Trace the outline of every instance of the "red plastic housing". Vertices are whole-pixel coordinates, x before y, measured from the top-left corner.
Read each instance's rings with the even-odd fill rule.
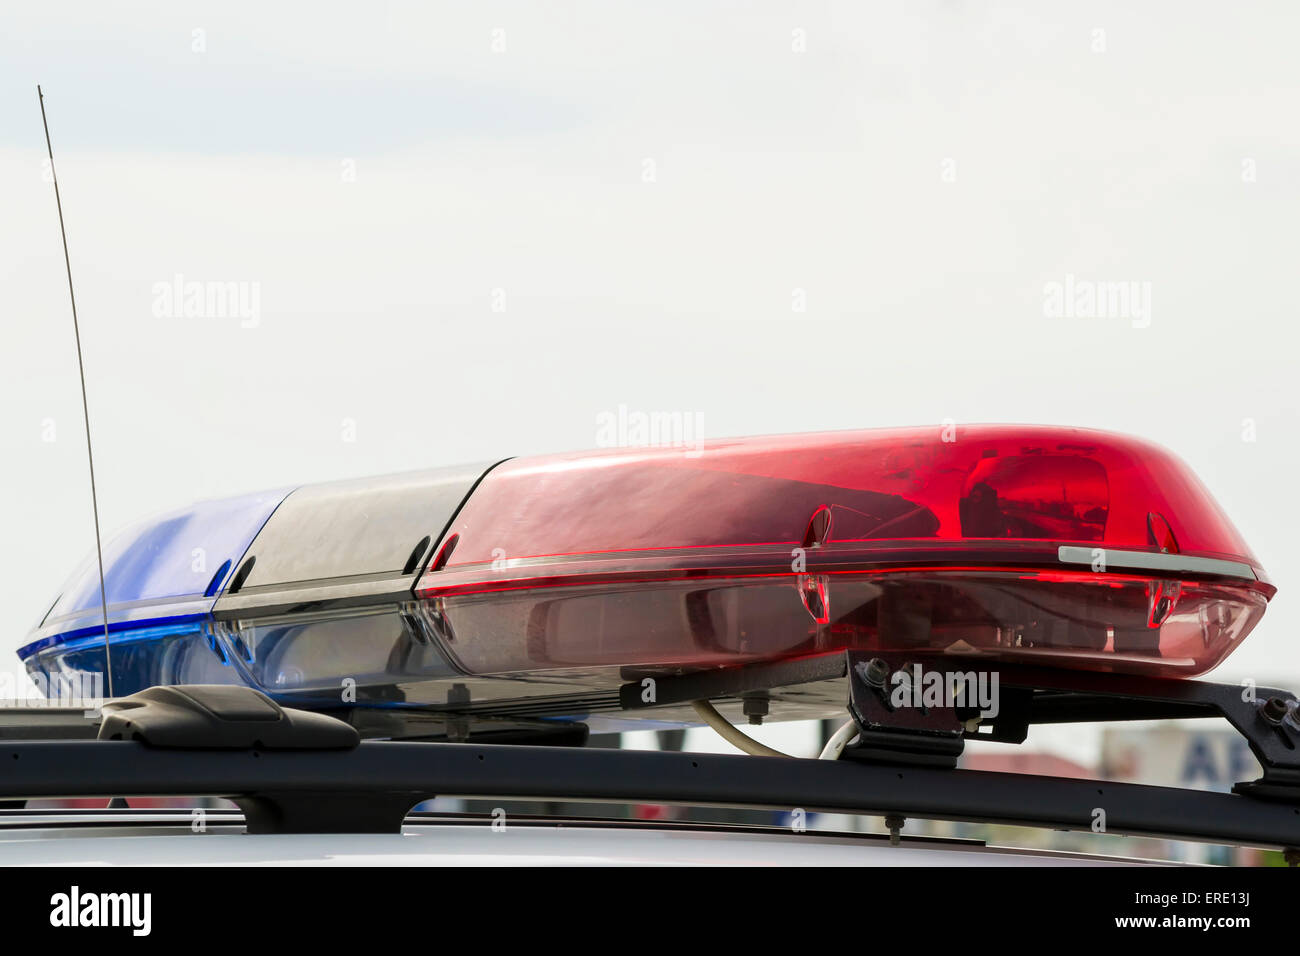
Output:
[[[1158,446],[1134,438],[1080,429],[1015,426],[950,426],[713,441],[696,448],[623,449],[511,460],[490,471],[466,502],[416,587],[450,652],[469,673],[486,674],[604,666],[697,669],[835,651],[912,649],[1174,676],[1198,675],[1218,664],[1255,625],[1274,591],[1238,533],[1186,465]]]

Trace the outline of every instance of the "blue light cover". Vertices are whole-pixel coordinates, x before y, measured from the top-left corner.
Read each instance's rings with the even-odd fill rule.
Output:
[[[220,655],[202,636],[215,601],[253,540],[290,490],[282,489],[199,503],[137,522],[104,543],[104,585],[113,650],[114,691],[118,694],[130,693],[159,682],[157,668],[164,665],[175,671],[181,657],[190,657],[188,644],[205,649],[219,667]],[[47,676],[103,670],[103,620],[97,559],[92,552],[69,578],[47,615],[18,653],[31,672]],[[169,663],[163,662],[160,644],[176,646]]]

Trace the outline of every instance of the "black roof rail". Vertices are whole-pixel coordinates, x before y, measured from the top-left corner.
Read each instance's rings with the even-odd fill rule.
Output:
[[[396,832],[415,804],[437,796],[664,804],[879,815],[896,831],[908,817],[1144,836],[1281,849],[1294,859],[1300,847],[1300,763],[1292,695],[1262,689],[1254,701],[1240,686],[995,665],[1005,693],[992,739],[1019,740],[1030,722],[1222,715],[1247,739],[1265,770],[1261,781],[1241,782],[1229,793],[953,768],[963,738],[978,735],[967,708],[925,707],[925,713],[890,711],[881,698],[881,675],[912,662],[850,653],[837,664],[849,678],[850,709],[863,734],[840,760],[631,751],[597,748],[374,740],[356,741],[356,729],[330,716],[285,709],[247,688],[156,688],[105,706],[101,739],[9,740],[0,745],[0,800],[58,797],[212,796],[229,798],[243,809],[249,832]],[[726,695],[744,692],[748,682],[734,674],[718,675]],[[663,678],[659,690],[671,699],[673,678]],[[710,696],[696,676],[689,691]],[[806,678],[806,662],[790,673]],[[780,676],[768,669],[762,681]]]
[[[231,799],[244,810],[250,832],[398,832],[407,812],[422,800],[443,796],[647,803],[794,810],[937,819],[1085,831],[1094,829],[1098,807],[1105,811],[1105,832],[1280,849],[1300,848],[1300,806],[1241,795],[1028,775],[866,762],[491,744],[366,741],[349,750],[244,750],[160,749],[138,741],[12,741],[0,748],[7,772],[0,778],[0,800],[58,797],[216,796]]]

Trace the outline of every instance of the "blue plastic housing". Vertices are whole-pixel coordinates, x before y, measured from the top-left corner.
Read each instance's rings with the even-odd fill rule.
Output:
[[[210,500],[138,522],[104,542],[104,587],[111,638],[112,690],[117,697],[163,683],[241,683],[224,650],[211,636],[210,622],[213,605],[257,534],[288,493],[288,489]],[[101,601],[98,561],[93,552],[69,578],[47,615],[18,653],[34,680],[52,682],[60,678],[105,673],[104,619]]]

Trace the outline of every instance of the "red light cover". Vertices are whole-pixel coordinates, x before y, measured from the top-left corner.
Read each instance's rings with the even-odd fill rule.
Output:
[[[695,448],[623,449],[511,460],[490,471],[464,505],[416,588],[456,663],[473,675],[606,666],[697,669],[853,649],[932,652],[1171,676],[1198,675],[1219,663],[1257,623],[1274,591],[1240,536],[1187,466],[1157,445],[1129,437],[1078,429],[1017,426],[952,426],[722,440]]]

